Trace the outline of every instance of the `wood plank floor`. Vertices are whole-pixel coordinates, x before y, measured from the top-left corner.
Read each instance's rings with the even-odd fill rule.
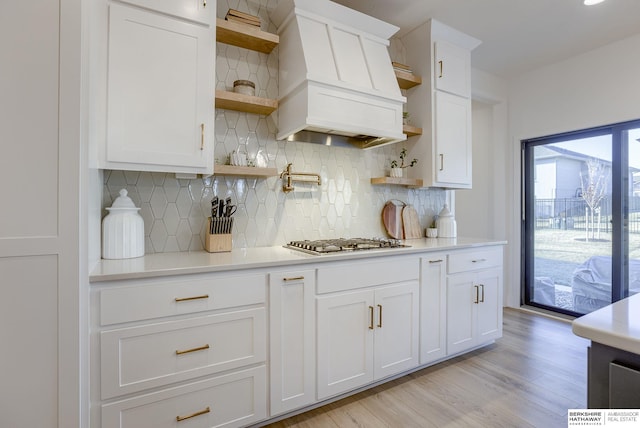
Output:
[[[504,309],[504,336],[494,344],[403,377],[355,395],[296,416],[268,425],[273,428],[288,427],[312,427],[333,428],[364,427],[368,428],[387,427],[510,427],[566,427],[568,408],[586,408],[587,340],[573,335],[570,323],[515,309]]]

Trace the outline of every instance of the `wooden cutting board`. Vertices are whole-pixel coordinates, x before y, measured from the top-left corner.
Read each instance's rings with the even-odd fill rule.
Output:
[[[404,239],[404,231],[402,217],[402,210],[406,205],[404,202],[396,200],[390,200],[385,203],[382,212],[382,218],[385,229],[391,238],[398,239]]]
[[[408,205],[402,208],[402,216],[404,235],[404,239],[414,239],[422,237],[422,230],[417,212],[413,206]]]

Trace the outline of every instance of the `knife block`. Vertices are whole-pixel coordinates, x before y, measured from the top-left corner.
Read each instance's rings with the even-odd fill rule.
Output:
[[[207,229],[205,239],[205,250],[210,253],[223,252],[230,252],[232,249],[232,235],[231,233],[232,225],[225,230],[225,233],[209,233],[212,229],[211,225],[212,221],[218,222],[222,220],[217,218],[214,220],[209,218],[208,228]]]

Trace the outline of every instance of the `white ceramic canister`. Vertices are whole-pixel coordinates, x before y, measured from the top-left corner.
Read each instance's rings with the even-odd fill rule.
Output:
[[[438,216],[437,225],[438,232],[437,233],[438,237],[445,238],[455,238],[457,235],[457,225],[452,213],[450,211],[446,203]]]
[[[105,259],[124,259],[144,256],[144,221],[142,217],[138,212],[141,209],[136,207],[130,197],[127,196],[127,189],[122,189],[110,208],[106,208],[110,213],[103,219],[102,228],[102,257]]]

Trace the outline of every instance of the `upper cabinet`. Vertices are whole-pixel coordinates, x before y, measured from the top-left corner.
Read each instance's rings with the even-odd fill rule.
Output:
[[[105,59],[106,71],[98,70],[104,77],[102,90],[106,93],[104,104],[96,107],[98,117],[103,109],[106,122],[103,130],[96,126],[100,168],[129,170],[211,174],[213,169],[215,66],[215,0],[185,0],[173,1],[129,0],[124,4],[112,2],[107,4],[106,45],[109,54]]]
[[[407,57],[411,58],[414,71],[424,76],[431,76],[407,94],[407,107],[415,121],[421,124],[423,129],[422,134],[408,141],[410,158],[416,158],[420,160],[417,166],[409,170],[409,177],[422,180],[424,187],[434,187],[467,189],[472,187],[471,94],[471,81],[470,52],[481,42],[434,20],[430,20],[410,32],[402,39],[406,48]],[[425,47],[428,47],[429,55],[425,55]]]

